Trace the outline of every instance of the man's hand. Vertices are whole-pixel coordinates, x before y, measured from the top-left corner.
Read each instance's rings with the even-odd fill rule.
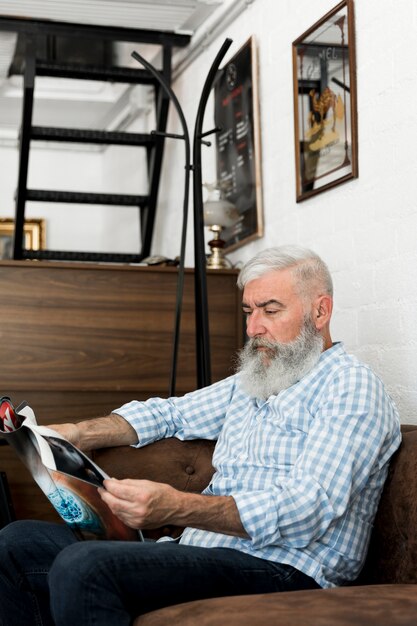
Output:
[[[146,480],[139,480],[127,479],[123,480],[107,479],[104,483],[105,489],[99,488],[100,495],[115,515],[131,528],[155,528],[172,522],[171,519],[180,504],[182,494],[167,484],[158,483]]]
[[[135,480],[131,479],[117,480],[113,478],[104,481],[104,488],[99,489],[100,495],[115,515],[131,528],[149,529],[171,524],[183,527],[187,526],[242,537],[249,537],[242,525],[237,507],[232,496],[208,496],[179,491],[166,484],[143,480]]]

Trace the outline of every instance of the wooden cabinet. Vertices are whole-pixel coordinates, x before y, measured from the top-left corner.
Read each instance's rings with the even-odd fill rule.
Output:
[[[176,268],[34,262],[2,261],[0,265],[0,283],[2,287],[2,303],[0,309],[0,375],[2,395],[10,395],[15,405],[25,399],[32,405],[40,423],[70,421],[107,414],[129,400],[168,395],[173,341],[177,272]],[[240,295],[236,287],[237,272],[233,270],[209,271],[207,275],[213,382],[231,374],[233,370],[233,357],[243,341]],[[0,447],[0,470],[7,471],[17,518],[33,517],[53,520],[49,505],[7,445]],[[180,395],[196,388],[194,297],[194,276],[192,270],[186,270],[180,340],[176,394]]]

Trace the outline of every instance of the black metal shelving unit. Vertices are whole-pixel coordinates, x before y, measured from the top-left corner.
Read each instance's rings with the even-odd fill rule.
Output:
[[[148,70],[83,63],[70,63],[42,58],[39,54],[39,39],[73,38],[75,48],[78,41],[85,39],[93,41],[115,41],[156,44],[161,46],[163,60],[161,74],[167,83],[171,83],[171,57],[173,48],[187,46],[191,36],[166,32],[131,29],[26,19],[18,19],[0,16],[0,30],[15,31],[24,42],[23,82],[24,88],[22,118],[19,143],[19,171],[16,198],[15,228],[13,252],[13,259],[42,259],[121,262],[137,262],[150,255],[163,157],[169,105],[169,98],[153,75]],[[117,82],[129,84],[147,84],[154,88],[156,132],[148,134],[139,133],[109,132],[101,129],[93,130],[33,126],[32,122],[36,80],[37,76]],[[148,182],[148,193],[144,195],[112,194],[38,189],[27,188],[29,159],[31,143],[42,141],[106,145],[135,146],[146,150]],[[24,225],[27,202],[49,202],[69,204],[108,205],[136,207],[139,213],[141,235],[137,254],[92,253],[87,252],[47,250],[32,251],[24,249]]]

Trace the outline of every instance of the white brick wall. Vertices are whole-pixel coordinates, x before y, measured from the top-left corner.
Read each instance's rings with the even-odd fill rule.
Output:
[[[415,102],[417,98],[417,69],[415,50],[417,38],[417,0],[355,0],[359,135],[359,178],[299,204],[295,203],[295,185],[291,42],[338,2],[330,0],[255,0],[242,14],[240,18],[179,77],[175,88],[192,128],[195,114],[195,100],[210,65],[225,35],[235,39],[230,55],[251,35],[257,36],[259,50],[264,214],[266,233],[263,239],[243,247],[230,256],[234,263],[245,261],[262,247],[292,242],[309,246],[317,250],[329,264],[334,276],[336,290],[333,330],[334,339],[343,339],[350,350],[372,365],[386,383],[399,407],[402,421],[417,423],[417,123]],[[183,147],[171,144],[167,156],[162,204],[169,213],[160,214],[156,247],[168,255],[178,254],[179,219],[170,212],[182,190],[179,177]],[[210,156],[206,152],[203,178],[211,181],[213,168]],[[190,229],[188,261],[191,265],[192,233]],[[208,109],[206,127],[211,128],[211,122]],[[171,127],[176,128],[176,118],[172,116]]]

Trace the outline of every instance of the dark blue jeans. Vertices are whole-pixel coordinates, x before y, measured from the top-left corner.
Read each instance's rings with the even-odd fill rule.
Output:
[[[313,588],[319,588],[315,581],[289,566],[275,563],[250,556],[235,550],[222,548],[202,548],[174,543],[95,541],[77,541],[70,530],[63,525],[41,522],[19,521],[6,526],[0,533],[0,626],[32,625],[83,626],[128,626],[135,616],[162,607],[202,598]]]

